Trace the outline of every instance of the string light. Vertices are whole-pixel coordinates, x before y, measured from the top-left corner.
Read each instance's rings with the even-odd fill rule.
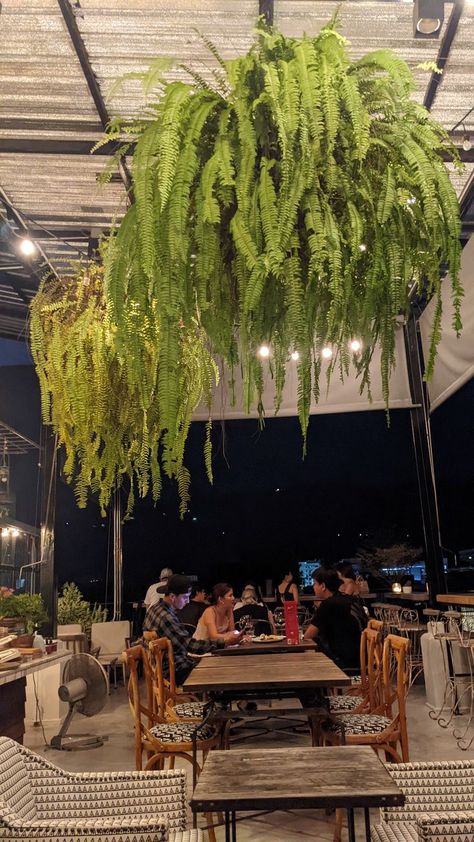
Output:
[[[356,353],[360,351],[362,347],[362,343],[357,339],[353,339],[349,344],[350,350]]]
[[[367,245],[365,243],[361,243],[359,246],[359,251],[363,253],[364,251],[365,253],[367,249]]]
[[[294,351],[291,355],[291,359],[294,361],[298,361],[300,357],[299,353],[298,351]]]
[[[270,349],[267,345],[263,345],[259,347],[258,353],[261,358],[268,358],[270,355]]]
[[[20,246],[20,250],[25,256],[29,256],[33,255],[36,251],[36,247],[33,241],[29,238],[25,238],[21,240]]]
[[[13,530],[12,528],[12,533],[11,533],[13,537],[19,537],[20,533],[19,529],[15,528]]]
[[[10,532],[9,528],[4,527],[3,529],[2,527],[1,533],[2,537],[8,537]]]
[[[331,358],[333,353],[331,348],[329,347],[324,347],[322,350],[322,357],[325,359],[329,359]]]

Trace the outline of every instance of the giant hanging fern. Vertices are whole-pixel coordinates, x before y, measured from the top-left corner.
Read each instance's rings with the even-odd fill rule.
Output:
[[[450,268],[455,328],[460,330],[459,240],[460,226],[457,200],[440,152],[450,146],[446,134],[410,96],[414,85],[408,66],[390,51],[377,51],[351,63],[346,44],[332,22],[315,38],[293,39],[261,30],[247,56],[224,63],[210,45],[219,64],[212,87],[192,69],[189,82],[162,83],[140,122],[111,129],[136,140],[132,169],[134,201],[110,243],[105,265],[105,297],[85,296],[45,285],[33,310],[33,345],[46,408],[69,451],[68,471],[76,470],[79,500],[83,502],[88,488],[99,489],[104,503],[117,477],[127,472],[146,493],[150,470],[157,495],[161,465],[168,476],[177,476],[185,507],[188,475],[183,465],[184,446],[192,411],[203,392],[210,403],[214,372],[207,348],[231,367],[243,367],[245,409],[262,406],[263,370],[257,351],[263,341],[271,346],[278,410],[289,354],[298,352],[298,414],[305,437],[312,396],[318,400],[322,348],[328,344],[333,350],[327,378],[337,369],[343,378],[353,363],[370,395],[370,367],[375,345],[380,344],[383,391],[387,407],[398,315],[406,309],[410,290],[423,288],[440,300],[440,266]],[[426,371],[431,376],[439,334],[440,304]],[[353,356],[348,345],[355,337],[363,343],[361,353]],[[145,80],[156,84],[158,61]],[[210,469],[209,426],[205,460]]]
[[[134,206],[127,212],[109,256],[105,282],[120,345],[128,348],[128,313],[133,305],[142,319],[160,319],[161,338],[157,388],[160,411],[166,431],[164,446],[173,453],[177,408],[177,374],[182,366],[181,325],[188,325],[198,311],[213,351],[233,367],[239,359],[243,369],[245,408],[261,403],[262,365],[256,353],[262,341],[271,344],[277,408],[281,397],[289,353],[298,351],[298,414],[305,435],[312,394],[319,395],[320,352],[326,344],[334,349],[328,375],[337,367],[344,377],[352,360],[361,373],[361,386],[370,386],[370,365],[375,344],[380,343],[383,391],[387,406],[398,314],[407,306],[409,289],[425,287],[440,299],[440,264],[450,266],[456,331],[460,329],[459,232],[458,202],[440,153],[449,140],[425,109],[409,99],[414,85],[408,66],[390,51],[377,51],[352,64],[346,44],[332,22],[315,38],[296,40],[262,30],[246,57],[221,63],[214,90],[194,72],[190,83],[165,83],[136,133],[137,144],[133,159]],[[440,332],[435,329],[426,373],[431,374]],[[347,348],[354,336],[361,340],[363,351],[354,357]]]
[[[126,318],[127,364],[123,362],[115,340],[116,329],[108,315],[103,289],[103,269],[94,265],[86,269],[78,267],[75,276],[64,280],[47,279],[42,285],[31,307],[31,347],[41,387],[43,420],[52,425],[66,451],[64,474],[74,485],[78,506],[85,506],[90,492],[98,492],[101,509],[104,513],[113,490],[128,476],[129,494],[128,511],[132,509],[135,489],[142,497],[151,490],[155,500],[159,497],[161,485],[160,451],[163,427],[156,387],[161,340],[158,318],[137,319],[134,306],[129,307]],[[181,366],[177,376],[177,409],[169,473],[178,479],[182,513],[187,509],[189,475],[184,463],[184,447],[192,414],[202,397],[208,403],[217,378],[216,366],[205,346],[205,338],[196,321],[191,320],[179,332]]]

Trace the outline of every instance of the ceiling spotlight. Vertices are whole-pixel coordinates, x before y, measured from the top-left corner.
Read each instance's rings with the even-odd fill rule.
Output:
[[[438,38],[444,18],[444,0],[415,0],[413,14],[413,26],[415,38]]]
[[[20,245],[20,250],[25,256],[29,256],[33,255],[36,251],[36,247],[34,243],[31,239],[27,238],[22,238]]]
[[[361,243],[359,246],[359,251],[363,253],[364,252],[366,252],[367,248],[366,244],[365,243]]]
[[[362,348],[362,344],[359,340],[355,339],[350,342],[349,346],[351,351],[355,353],[359,352]]]
[[[324,347],[322,350],[322,357],[325,359],[329,359],[331,358],[333,353],[331,348],[329,347]]]
[[[295,350],[291,355],[291,359],[296,362],[297,361],[298,361],[300,357],[299,352]]]
[[[463,150],[467,152],[471,150],[473,145],[469,134],[465,133],[463,140],[462,145]]]
[[[261,345],[258,351],[259,356],[263,358],[268,358],[270,355],[270,350],[269,346],[265,345]]]

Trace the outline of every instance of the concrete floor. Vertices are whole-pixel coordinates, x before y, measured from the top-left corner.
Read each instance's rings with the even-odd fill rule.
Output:
[[[124,687],[112,691],[103,712],[89,719],[78,715],[71,727],[70,733],[94,733],[108,736],[108,741],[101,748],[78,752],[60,752],[47,749],[41,727],[30,727],[25,735],[25,745],[39,753],[44,753],[48,760],[67,770],[76,771],[123,770],[134,769],[134,744],[131,717]],[[242,818],[238,825],[238,842],[295,842],[307,838],[315,842],[330,842],[333,838],[333,816],[326,817],[322,811],[280,811],[253,819]],[[411,689],[408,699],[408,724],[411,760],[461,759],[474,757],[474,743],[470,751],[464,752],[458,749],[451,729],[445,730],[430,718],[425,703],[424,686],[417,685]],[[286,733],[259,737],[245,743],[251,747],[266,745],[274,747],[308,745],[309,735]],[[44,733],[47,741],[58,729],[47,728]],[[224,837],[223,828],[217,830],[217,842],[223,842]],[[377,811],[373,811],[373,821],[377,823]],[[458,717],[458,723],[466,722],[464,717]]]

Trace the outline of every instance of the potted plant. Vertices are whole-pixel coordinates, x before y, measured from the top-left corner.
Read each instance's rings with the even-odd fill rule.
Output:
[[[0,588],[0,624],[13,629],[22,630],[26,633],[19,635],[17,642],[24,646],[32,646],[35,629],[40,627],[47,621],[47,614],[43,602],[41,594],[15,594],[13,590],[8,588]]]
[[[92,624],[98,622],[105,622],[107,618],[107,609],[96,603],[92,604],[85,600],[80,590],[76,584],[66,582],[63,587],[61,594],[58,598],[57,609],[57,620],[59,625],[76,624],[80,624],[85,635],[90,643]]]

